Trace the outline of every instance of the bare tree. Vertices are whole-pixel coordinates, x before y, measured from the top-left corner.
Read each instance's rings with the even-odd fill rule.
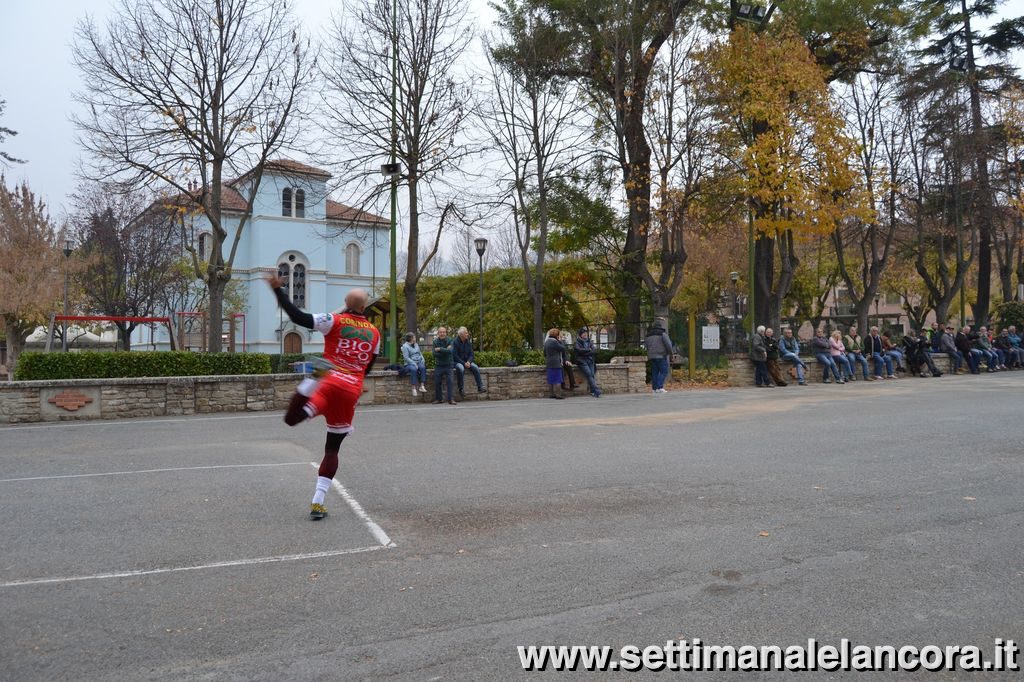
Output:
[[[894,79],[880,75],[858,74],[850,84],[844,103],[849,134],[858,142],[855,165],[861,177],[862,186],[870,212],[865,216],[853,215],[831,234],[837,260],[838,272],[854,305],[854,314],[861,330],[866,330],[870,307],[878,292],[883,272],[887,265],[902,218],[900,214],[900,189],[905,183],[904,173],[907,142],[907,124],[905,110],[896,105],[897,84]]]
[[[166,211],[145,209],[152,204],[140,193],[112,194],[99,187],[85,187],[76,197],[77,209],[71,220],[71,227],[79,244],[78,253],[81,263],[75,278],[83,297],[83,304],[89,313],[120,317],[150,317],[158,311],[169,287],[176,281],[175,265],[180,248],[173,219]],[[131,335],[139,323],[127,321],[115,322],[121,347],[130,351]]]
[[[23,163],[24,161],[16,158],[0,149],[0,166],[8,166],[17,163]],[[6,138],[16,136],[18,132],[0,125],[0,143],[3,143]],[[2,116],[6,105],[6,101],[0,98],[0,116]]]
[[[194,273],[206,284],[209,297],[209,350],[221,350],[224,289],[229,282],[240,239],[249,219],[269,157],[293,143],[305,88],[312,80],[314,64],[307,39],[302,38],[285,0],[122,0],[104,28],[87,18],[78,25],[73,55],[83,77],[84,89],[75,96],[86,112],[75,118],[81,144],[91,156],[87,176],[127,187],[144,187],[169,195],[165,201],[182,215],[204,215],[211,225],[210,257],[204,260],[192,249]],[[231,187],[241,195],[246,208],[235,224],[221,215],[229,178],[237,176]]]
[[[361,0],[350,16],[335,20],[325,69],[328,131],[344,148],[346,157],[340,174],[371,199],[387,188],[377,180],[380,165],[388,159],[394,142],[402,166],[409,221],[404,283],[405,312],[408,328],[416,331],[418,323],[416,296],[418,282],[439,248],[445,216],[439,216],[439,229],[425,254],[420,243],[422,214],[442,214],[450,202],[442,187],[444,174],[455,171],[471,151],[463,135],[470,112],[470,86],[468,78],[459,77],[460,62],[472,37],[464,0],[393,0],[397,3],[398,31],[393,30],[391,0]],[[392,129],[390,112],[392,101],[391,48],[397,45],[397,129]],[[434,205],[425,209],[425,199]]]
[[[512,0],[506,0],[498,9],[503,42],[516,48],[484,46],[488,53],[490,86],[480,110],[480,117],[490,139],[501,158],[503,169],[498,186],[497,202],[509,210],[527,291],[533,310],[532,343],[535,348],[542,346],[545,333],[544,315],[545,277],[552,185],[572,172],[579,155],[577,150],[586,135],[580,121],[586,102],[577,85],[570,80],[549,73],[541,41],[545,39],[538,13]]]
[[[64,270],[67,266],[67,260],[60,252],[60,235],[51,220],[45,206],[24,183],[9,191],[4,177],[0,175],[0,310],[8,347],[8,375],[13,377],[18,356],[23,349],[26,336],[59,306]]]

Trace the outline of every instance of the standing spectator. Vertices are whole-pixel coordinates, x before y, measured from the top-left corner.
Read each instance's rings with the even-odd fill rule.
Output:
[[[848,332],[843,338],[843,342],[846,349],[847,357],[853,369],[853,377],[856,378],[856,370],[858,362],[861,366],[864,381],[872,380],[870,379],[867,360],[864,354],[864,344],[862,339],[858,333],[858,325],[855,323],[849,327]]]
[[[865,355],[871,358],[874,364],[875,370],[875,379],[881,381],[884,377],[890,379],[895,379],[892,359],[885,351],[884,344],[879,334],[879,330],[877,326],[873,326],[870,330],[869,336],[866,340],[864,349]],[[883,375],[883,368],[885,372]]]
[[[412,393],[413,397],[417,397],[419,392],[425,393],[426,367],[424,357],[418,344],[414,333],[410,332],[405,335],[405,342],[401,348],[404,363],[410,373],[410,379],[412,386]]]
[[[586,379],[590,393],[594,398],[599,398],[602,393],[596,381],[596,366],[594,354],[595,349],[593,343],[589,337],[589,332],[588,328],[584,327],[578,330],[574,346],[576,364],[584,375]]]
[[[563,400],[565,398],[556,390],[556,386],[561,386],[563,382],[563,375],[564,367],[568,362],[566,348],[560,339],[560,330],[556,328],[551,328],[542,348],[545,356],[546,376],[550,392],[549,398]]]
[[[778,341],[774,336],[773,329],[767,328],[764,333],[764,341],[766,353],[767,372],[776,385],[781,386],[787,386],[778,363],[779,357],[779,345]]]
[[[446,383],[448,404],[456,405],[453,395],[453,342],[447,335],[447,330],[444,326],[437,329],[437,336],[433,343],[433,352],[435,368],[434,376],[435,384],[435,398],[432,404],[442,404],[442,382]]]
[[[751,338],[750,351],[750,357],[754,366],[754,373],[755,383],[757,387],[773,387],[771,381],[767,368],[767,350],[765,336],[766,328],[763,326],[758,326]]]
[[[846,354],[845,346],[842,341],[842,334],[836,329],[831,335],[829,342],[829,347],[833,362],[838,366],[842,368],[845,380],[850,381],[854,380],[853,371]]]
[[[988,372],[995,372],[1000,368],[999,363],[998,356],[993,349],[986,327],[981,326],[976,335],[972,335],[973,340],[976,348],[981,351],[983,357],[985,358]]]
[[[969,371],[973,374],[979,374],[982,355],[981,351],[974,347],[971,336],[969,326],[964,326],[956,335],[954,341],[956,347],[966,361]]]
[[[800,346],[798,339],[793,334],[792,328],[788,327],[784,331],[779,347],[781,359],[792,363],[800,386],[806,385],[804,373],[808,366],[799,358]]]
[[[951,371],[955,374],[960,374],[964,373],[963,365],[964,363],[964,357],[957,348],[953,327],[947,327],[945,332],[940,335],[939,353],[945,353],[950,359]]]
[[[825,336],[825,332],[823,328],[819,328],[814,338],[811,343],[812,350],[817,360],[823,367],[823,383],[833,383],[829,376],[829,371],[833,374],[837,384],[844,384],[845,382],[840,375],[839,368],[833,360],[830,350],[830,343],[829,338]]]
[[[884,351],[890,358],[894,365],[896,370],[901,371],[905,371],[904,362],[904,356],[903,351],[894,344],[889,336],[884,333],[881,337]]]
[[[571,343],[570,335],[566,332],[560,332],[560,340],[566,349],[565,360],[563,367],[563,379],[561,385],[563,391],[569,390],[575,391],[577,384],[572,364],[570,358],[569,348]]]
[[[475,355],[472,342],[467,327],[459,327],[453,346],[454,363],[459,394],[460,398],[464,398],[464,375],[467,369],[474,375],[478,393],[487,393],[483,385],[479,366],[475,362]]]
[[[648,356],[651,362],[651,379],[652,393],[665,393],[664,383],[669,374],[670,359],[674,352],[674,347],[664,325],[664,320],[656,317],[645,338],[645,344]]]

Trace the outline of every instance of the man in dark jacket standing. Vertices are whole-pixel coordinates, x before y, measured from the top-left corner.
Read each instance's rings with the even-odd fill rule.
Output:
[[[453,341],[448,337],[446,327],[440,327],[437,331],[437,336],[433,343],[433,353],[435,365],[435,395],[434,404],[442,404],[442,382],[446,383],[448,403],[452,405],[456,404],[452,394],[453,388]]]
[[[456,371],[456,377],[460,398],[464,398],[464,376],[467,369],[473,374],[476,384],[478,393],[486,393],[479,368],[475,361],[475,355],[472,340],[466,327],[460,327],[453,345],[454,366]]]
[[[585,327],[578,330],[574,346],[576,364],[584,375],[586,379],[590,393],[593,397],[598,398],[602,393],[596,382],[596,365],[594,355],[594,346],[592,341],[589,337],[589,330]]]
[[[652,393],[665,393],[664,383],[669,374],[671,356],[674,352],[674,347],[664,325],[666,324],[662,318],[655,318],[645,337],[645,345],[651,365],[651,379]]]

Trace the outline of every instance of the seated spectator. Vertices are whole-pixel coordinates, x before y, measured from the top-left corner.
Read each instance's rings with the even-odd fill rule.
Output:
[[[976,334],[972,335],[972,339],[976,348],[982,353],[982,357],[986,360],[987,372],[997,372],[1000,368],[998,356],[993,349],[986,326],[981,326]]]
[[[944,332],[939,335],[939,353],[944,353],[950,358],[951,370],[954,374],[960,374],[964,373],[963,365],[965,359],[962,353],[957,349],[954,332],[954,328],[950,326]]]
[[[927,351],[930,347],[930,341],[924,329],[920,329],[917,335],[909,334],[903,338],[904,352],[906,361],[912,375],[924,377],[924,368],[927,367],[931,377],[937,377],[941,375]]]
[[[863,340],[858,333],[858,325],[855,323],[849,327],[848,332],[843,338],[843,343],[846,349],[847,358],[853,369],[852,375],[856,380],[856,371],[858,363],[861,367],[864,381],[873,380],[869,375],[867,359],[864,354],[864,344]]]
[[[892,357],[886,352],[882,337],[879,336],[879,330],[877,326],[872,326],[869,335],[865,342],[865,354],[871,358],[874,364],[875,370],[875,380],[881,380],[884,378],[891,379],[895,379]]]
[[[937,321],[936,321],[931,324],[930,330],[927,333],[927,337],[929,342],[929,346],[928,350],[933,353],[942,352],[938,349],[940,348],[941,337],[944,333],[944,326]]]
[[[842,340],[842,334],[836,329],[831,335],[829,342],[830,352],[832,359],[843,371],[845,381],[853,381],[853,371],[849,361],[846,355],[846,350]]]
[[[774,336],[773,328],[766,328],[764,337],[766,352],[766,361],[768,374],[777,386],[787,386],[778,363],[779,357],[779,345],[778,341]]]
[[[401,348],[404,364],[409,371],[413,397],[417,397],[419,392],[425,393],[426,367],[424,357],[418,344],[414,333],[410,332],[405,335],[405,342]]]
[[[784,330],[782,339],[780,340],[779,349],[781,359],[792,363],[799,385],[804,386],[806,383],[804,373],[808,366],[799,358],[800,346],[798,339],[794,336],[792,328],[788,327]]]
[[[600,397],[602,393],[596,381],[596,372],[595,351],[593,343],[589,336],[589,329],[585,327],[578,330],[574,346],[576,364],[584,375],[591,395],[596,398]]]
[[[845,383],[840,374],[838,367],[832,358],[829,339],[825,335],[824,328],[819,328],[814,338],[811,343],[812,350],[817,360],[823,367],[823,383],[833,383],[829,376],[830,370],[833,375],[837,384],[841,384]]]
[[[473,374],[476,384],[478,393],[487,393],[483,385],[479,366],[475,362],[475,355],[472,342],[467,327],[459,327],[453,346],[453,356],[459,395],[464,399],[464,376],[467,369]]]
[[[883,345],[884,351],[891,359],[897,371],[905,371],[903,351],[892,342],[889,336],[883,334],[881,337]]]
[[[1014,325],[1010,325],[1008,329],[1009,333],[1008,335],[1012,346],[1018,350],[1024,351],[1024,346],[1022,346],[1022,339],[1020,335],[1018,335],[1016,327]],[[0,376],[2,376],[2,372],[0,372]]]
[[[543,345],[543,350],[545,357],[546,376],[550,391],[549,398],[562,400],[564,397],[554,388],[563,384],[563,375],[564,367],[567,362],[566,348],[560,339],[560,330],[556,328],[551,328]]]
[[[773,387],[771,381],[767,368],[767,349],[765,339],[765,334],[766,328],[759,325],[751,339],[750,352],[750,357],[754,366],[754,373],[755,383],[757,387]]]
[[[975,348],[969,326],[964,326],[956,335],[954,341],[955,346],[963,357],[971,374],[980,374],[980,364],[982,357],[982,353],[979,349]]]
[[[1013,346],[1010,340],[1008,329],[1004,328],[999,335],[994,338],[993,343],[994,348],[1002,354],[1003,358],[1003,368],[1007,369],[1021,366],[1021,351]]]
[[[437,335],[433,343],[433,352],[435,363],[434,380],[435,386],[435,397],[432,404],[441,404],[443,395],[442,390],[442,383],[447,387],[447,401],[451,406],[456,404],[453,395],[453,342],[447,335],[447,330],[444,326],[437,329]]]

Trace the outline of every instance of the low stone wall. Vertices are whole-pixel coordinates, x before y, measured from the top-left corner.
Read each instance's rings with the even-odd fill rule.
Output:
[[[171,416],[206,413],[277,410],[286,407],[301,376],[294,374],[270,375],[74,380],[18,382],[0,382],[0,423]],[[466,376],[466,400],[497,400],[544,397],[547,393],[543,367],[485,368],[481,370],[487,393],[478,395],[472,374]],[[413,399],[408,378],[399,378],[396,372],[372,372],[366,379],[361,404],[396,404],[431,401],[433,394],[433,372],[428,375],[428,393]],[[645,388],[645,365],[641,362],[598,365],[598,382],[605,393],[639,392]],[[578,370],[576,376],[581,385],[572,395],[587,395],[586,384]]]
[[[736,387],[745,387],[754,386],[754,365],[747,354],[728,355],[728,385]],[[821,383],[823,376],[823,368],[814,357],[806,356],[801,356],[808,368],[805,372],[805,379],[807,383]],[[951,364],[949,357],[944,354],[933,354],[932,359],[941,373],[949,373]],[[786,378],[794,383],[796,379],[791,377],[790,373],[791,363],[787,361],[780,361],[780,365]],[[861,364],[857,363],[854,367],[858,380],[863,378]],[[874,362],[869,358],[868,363],[869,377],[874,375]]]

